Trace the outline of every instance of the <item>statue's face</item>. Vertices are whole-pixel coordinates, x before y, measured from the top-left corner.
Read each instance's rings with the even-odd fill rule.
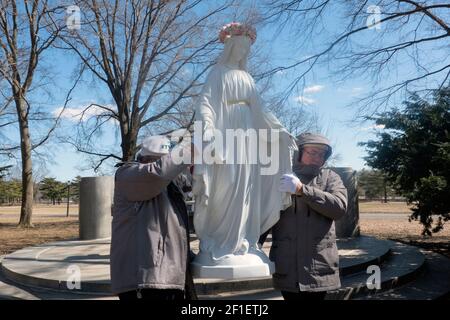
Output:
[[[238,62],[240,61],[247,56],[250,50],[251,42],[250,38],[246,36],[235,36],[234,43],[232,51],[231,56],[230,58],[234,61]]]

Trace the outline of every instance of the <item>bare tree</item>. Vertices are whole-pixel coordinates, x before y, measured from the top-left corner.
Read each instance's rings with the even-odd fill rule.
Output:
[[[76,30],[66,30],[60,37],[59,47],[75,54],[95,79],[108,88],[112,98],[112,104],[91,104],[81,113],[77,138],[67,137],[66,141],[72,144],[78,151],[97,157],[97,170],[105,160],[114,159],[125,161],[132,160],[137,150],[137,140],[142,127],[154,133],[169,129],[187,126],[192,117],[192,111],[188,104],[199,91],[202,78],[214,62],[212,58],[217,55],[218,46],[217,35],[219,28],[224,22],[222,16],[230,7],[233,1],[222,1],[218,4],[203,0],[151,1],[128,0],[122,1],[83,0],[75,2],[80,10],[80,28]],[[120,142],[120,150],[101,149],[98,134],[104,126],[112,122],[119,128]],[[89,121],[86,119],[93,109],[97,110],[95,117]]]
[[[3,102],[0,106],[0,125],[2,129],[12,126],[18,127],[20,138],[20,143],[13,141],[0,144],[1,152],[11,157],[15,151],[20,150],[22,183],[22,198],[20,219],[19,226],[28,227],[32,226],[31,222],[33,199],[33,178],[32,151],[48,142],[57,125],[59,118],[52,117],[32,105],[29,98],[29,94],[32,89],[36,79],[41,77],[37,73],[38,67],[44,55],[58,36],[59,30],[48,31],[48,18],[57,8],[49,5],[49,1],[23,1],[1,0],[0,5],[0,75],[1,89],[7,89],[1,91]],[[32,141],[30,129],[30,124],[34,121],[39,122],[48,120],[52,122],[51,127]]]
[[[269,72],[260,76],[265,76],[281,70],[290,70],[295,74],[291,83],[285,91],[285,98],[294,90],[304,85],[306,77],[319,68],[327,66],[338,81],[351,79],[356,77],[368,79],[373,89],[355,102],[358,107],[356,117],[371,115],[387,107],[389,102],[397,96],[410,90],[421,91],[425,94],[430,90],[449,85],[450,67],[450,52],[449,48],[450,30],[450,5],[448,1],[389,0],[364,1],[295,0],[291,1],[267,0],[264,4],[266,22],[277,25],[277,32],[292,32],[292,50],[306,52],[304,56],[295,57],[294,62],[274,68]]]

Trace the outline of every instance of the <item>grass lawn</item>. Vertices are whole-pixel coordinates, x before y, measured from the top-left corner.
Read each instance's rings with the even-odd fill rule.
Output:
[[[360,213],[411,213],[412,206],[408,206],[405,202],[391,202],[385,203],[378,201],[370,201],[366,202],[360,201],[359,206]]]
[[[16,227],[19,220],[20,206],[4,206],[0,207],[0,256],[28,246],[54,241],[65,240],[78,238],[78,206],[70,206],[69,211],[69,217],[66,217],[66,205],[36,205],[34,208],[32,221],[35,227],[25,229]]]
[[[443,254],[450,258],[450,226],[448,223],[440,232],[435,234],[431,237],[427,237],[421,236],[422,226],[418,221],[413,221],[409,222],[408,218],[411,213],[411,207],[402,202],[393,202],[383,203],[374,201],[372,202],[359,202],[360,214],[360,224],[361,234],[375,236],[379,238],[394,240],[417,246]],[[374,218],[373,213],[379,213],[380,217]],[[365,215],[365,213],[370,213],[373,215]]]

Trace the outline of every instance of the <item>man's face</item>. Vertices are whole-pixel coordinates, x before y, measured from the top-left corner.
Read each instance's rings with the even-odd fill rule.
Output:
[[[314,165],[319,167],[323,166],[323,165],[325,161],[326,150],[322,148],[313,146],[305,146],[303,149],[302,157],[301,159],[301,163],[305,165]]]

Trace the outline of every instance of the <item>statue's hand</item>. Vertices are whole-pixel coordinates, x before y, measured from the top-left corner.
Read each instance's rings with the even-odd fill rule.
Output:
[[[203,141],[208,142],[210,142],[214,140],[214,129],[210,127],[206,127],[204,131],[203,137]]]
[[[194,179],[192,189],[192,194],[196,196],[200,196],[204,194],[205,190],[206,190],[205,183],[201,177],[199,177],[195,176],[199,174],[199,172],[195,172],[195,168],[196,169],[199,167],[194,167],[194,174],[193,172]]]

